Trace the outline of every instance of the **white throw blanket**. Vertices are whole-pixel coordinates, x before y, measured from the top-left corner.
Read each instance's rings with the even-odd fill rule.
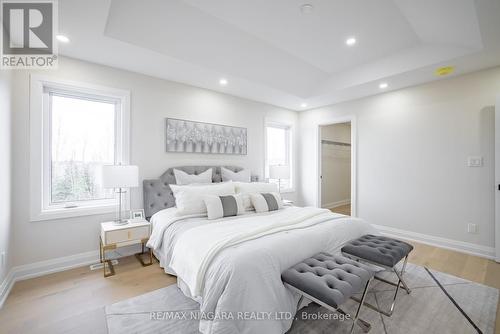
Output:
[[[161,248],[163,240],[164,234],[167,228],[176,222],[188,219],[197,217],[202,218],[208,216],[205,214],[198,214],[179,216],[176,208],[170,208],[157,212],[151,219],[151,223],[153,227],[151,235],[147,243],[147,247],[157,250]]]
[[[329,210],[310,207],[306,208],[293,207],[267,216],[262,216],[258,219],[251,217],[210,224],[191,229],[183,234],[175,245],[171,263],[173,270],[182,278],[189,288],[192,296],[200,296],[206,272],[213,259],[221,250],[243,242],[280,232],[303,228],[318,224],[333,219]]]

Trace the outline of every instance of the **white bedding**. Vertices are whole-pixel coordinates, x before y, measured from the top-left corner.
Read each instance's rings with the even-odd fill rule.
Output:
[[[201,215],[180,217],[176,216],[176,209],[168,209],[157,213],[151,220],[154,229],[148,245],[152,247],[165,271],[178,276],[178,284],[185,294],[198,301],[203,314],[212,315],[215,319],[200,321],[200,332],[208,333],[284,333],[291,327],[292,319],[286,314],[295,314],[298,298],[294,293],[285,288],[281,280],[281,273],[289,267],[306,258],[322,251],[334,253],[346,242],[365,234],[377,232],[363,220],[332,213],[325,209],[289,207],[278,211],[262,213],[250,213],[246,215],[210,221]]]

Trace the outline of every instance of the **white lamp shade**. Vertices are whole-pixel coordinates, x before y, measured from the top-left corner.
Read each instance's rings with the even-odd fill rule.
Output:
[[[290,177],[290,170],[289,166],[285,165],[272,165],[270,166],[269,167],[269,175],[271,179],[289,179]]]
[[[102,179],[104,188],[127,188],[138,187],[138,167],[130,165],[106,165],[102,167]]]

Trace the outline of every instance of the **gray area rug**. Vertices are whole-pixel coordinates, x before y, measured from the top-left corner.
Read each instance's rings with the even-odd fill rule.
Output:
[[[429,275],[423,267],[409,264],[404,278],[413,292],[409,296],[404,290],[400,290],[394,314],[390,318],[364,307],[361,312],[362,319],[372,324],[370,333],[379,334],[406,333],[410,334],[433,333],[477,333],[467,320],[457,309]],[[138,333],[174,333],[185,334],[198,333],[198,321],[177,319],[163,320],[151,320],[151,311],[199,311],[199,304],[184,296],[176,286],[172,285],[146,294],[107,306],[105,310],[109,334]],[[483,333],[494,333],[495,321],[499,290],[439,272],[431,271],[438,280]],[[329,318],[334,320],[315,320],[317,314],[330,314],[330,312],[316,304],[312,304],[298,311],[289,334],[349,333],[351,322],[336,320],[333,312]],[[386,309],[391,303],[395,287],[374,280],[366,301]],[[353,315],[357,305],[354,301],[349,301],[342,308]],[[395,275],[384,272],[381,276],[394,280]],[[357,326],[356,333],[362,333],[361,329]]]

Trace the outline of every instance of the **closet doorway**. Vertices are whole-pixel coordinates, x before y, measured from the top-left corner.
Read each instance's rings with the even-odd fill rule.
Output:
[[[351,121],[325,125],[321,125],[319,129],[320,149],[320,203],[322,208],[327,208],[337,213],[348,215],[353,215],[352,204],[351,200],[353,197],[353,179],[352,170],[353,172],[352,126]]]

